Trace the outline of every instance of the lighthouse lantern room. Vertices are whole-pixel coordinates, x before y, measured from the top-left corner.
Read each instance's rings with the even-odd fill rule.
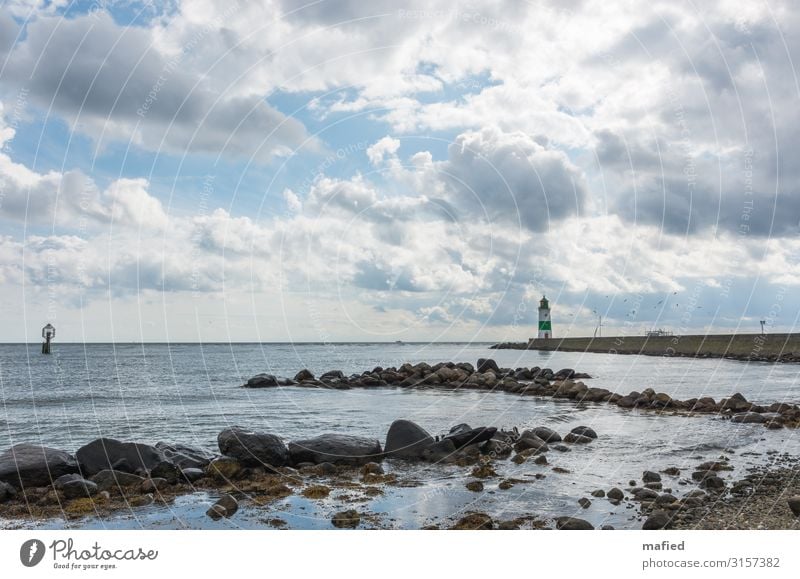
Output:
[[[544,295],[540,301],[538,311],[539,315],[538,328],[538,339],[548,339],[552,337],[551,316],[549,302]]]

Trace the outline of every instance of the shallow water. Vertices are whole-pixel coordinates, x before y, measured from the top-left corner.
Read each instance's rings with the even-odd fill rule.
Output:
[[[349,373],[410,362],[475,361],[480,357],[494,357],[501,366],[571,367],[594,376],[586,383],[624,393],[649,387],[682,399],[702,396],[723,397],[738,391],[756,402],[798,402],[797,366],[730,361],[488,349],[487,345],[441,344],[229,345],[58,345],[50,357],[39,354],[36,346],[0,345],[0,449],[19,442],[37,442],[73,451],[98,435],[147,442],[183,442],[216,450],[216,434],[231,423],[271,431],[289,439],[336,431],[383,438],[391,422],[399,417],[414,420],[436,435],[459,423],[526,428],[545,424],[564,434],[576,425],[589,425],[599,433],[599,440],[566,453],[549,452],[549,467],[498,461],[501,478],[488,480],[483,494],[465,490],[470,467],[392,465],[403,478],[417,479],[424,484],[413,488],[386,488],[386,495],[356,505],[377,514],[375,527],[416,528],[433,522],[444,523],[466,510],[485,510],[503,519],[530,514],[542,516],[573,515],[622,527],[637,525],[625,503],[615,509],[604,499],[594,499],[590,508],[583,511],[575,501],[597,488],[626,487],[629,479],[640,479],[642,471],[676,466],[685,469],[726,452],[738,470],[726,475],[736,478],[746,467],[768,461],[767,450],[799,454],[800,436],[789,430],[770,431],[758,425],[737,425],[711,417],[658,416],[602,404],[583,404],[492,392],[385,389],[337,391],[299,388],[243,389],[238,386],[259,371],[291,376],[305,366],[317,374],[334,368]],[[330,528],[330,513],[342,504],[335,496],[319,502],[294,496],[261,509],[245,509],[228,522],[212,523],[203,514],[214,498],[202,493],[178,500],[172,508],[141,508],[109,520],[87,519],[79,526],[125,528],[263,527],[265,518],[280,517],[296,528]],[[496,483],[509,475],[534,481],[501,492]],[[673,486],[676,495],[696,487],[665,477],[665,487]],[[567,475],[552,472],[554,465],[571,471]],[[52,521],[47,526],[62,527],[64,522]]]

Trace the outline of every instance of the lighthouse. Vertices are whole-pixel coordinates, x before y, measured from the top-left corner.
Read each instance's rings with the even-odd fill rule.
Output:
[[[551,317],[550,312],[549,302],[545,296],[543,296],[539,303],[538,314],[539,314],[538,323],[538,339],[548,339],[552,337]]]

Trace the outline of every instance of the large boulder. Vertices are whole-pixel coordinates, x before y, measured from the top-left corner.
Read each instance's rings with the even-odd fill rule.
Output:
[[[109,469],[100,472],[91,477],[91,481],[97,485],[98,490],[102,491],[117,488],[121,489],[126,487],[137,486],[141,485],[146,479],[136,475],[124,472]]]
[[[535,428],[531,430],[532,434],[544,441],[550,443],[554,443],[562,441],[561,436],[555,431],[547,427],[541,426]]]
[[[391,425],[387,434],[384,450],[387,458],[420,459],[423,457],[423,451],[435,442],[432,436],[424,429],[412,421],[400,419],[394,421]]]
[[[305,462],[316,464],[327,462],[337,464],[360,465],[381,460],[382,456],[382,448],[378,440],[363,437],[341,434],[327,433],[313,438],[293,441],[287,446],[292,464],[297,464]]]
[[[563,516],[556,519],[556,528],[559,530],[593,530],[594,526],[586,520],[572,517]]]
[[[90,476],[105,470],[116,470],[134,473],[140,470],[149,470],[166,459],[165,455],[157,448],[148,444],[124,442],[109,438],[99,438],[80,448],[76,453],[76,458],[84,476]]]
[[[65,474],[78,472],[78,465],[74,457],[65,451],[39,445],[26,443],[21,443],[12,447],[0,455],[0,480],[18,488],[44,486],[50,485],[54,480]]]
[[[275,467],[285,466],[288,462],[289,458],[288,450],[282,439],[275,435],[267,433],[250,431],[237,426],[223,430],[218,436],[218,443],[220,451],[224,455],[236,458],[243,466],[258,466],[269,465]]]
[[[481,373],[485,373],[490,371],[495,373],[496,375],[500,375],[501,373],[500,369],[496,362],[492,359],[478,359],[476,372]]]
[[[8,483],[0,481],[0,504],[12,498],[16,495],[16,490],[13,486]]]
[[[164,442],[159,442],[154,446],[162,452],[167,460],[176,466],[182,469],[191,468],[205,468],[213,457],[212,454],[200,448],[182,444],[172,444]]]
[[[242,386],[248,388],[260,388],[275,387],[279,386],[279,379],[275,376],[270,374],[262,373],[251,378]]]
[[[444,438],[453,442],[454,446],[458,449],[468,445],[487,441],[493,438],[498,429],[494,427],[481,427],[469,430],[459,430],[448,435]]]

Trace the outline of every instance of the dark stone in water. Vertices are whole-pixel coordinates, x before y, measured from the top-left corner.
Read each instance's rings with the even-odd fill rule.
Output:
[[[458,449],[471,444],[475,444],[489,440],[494,436],[498,429],[494,427],[480,427],[464,432],[447,435],[444,440],[450,440],[454,445],[456,449]]]
[[[0,481],[5,482],[17,488],[30,488],[50,485],[54,480],[63,475],[78,472],[78,466],[74,456],[64,451],[39,445],[26,443],[21,443],[12,447],[0,455]]]
[[[412,421],[402,420],[395,420],[391,425],[387,434],[384,450],[387,458],[422,459],[424,450],[435,442],[432,436],[424,429]]]
[[[532,433],[539,438],[548,443],[552,443],[559,442],[562,440],[561,436],[553,430],[549,428],[541,426],[536,428],[532,429]]]
[[[78,479],[66,482],[61,485],[61,490],[67,499],[91,497],[97,494],[99,490],[97,483],[83,479]]]
[[[572,517],[568,517],[558,517],[556,520],[556,529],[561,530],[593,530],[594,526],[586,520]]]
[[[663,511],[659,511],[649,516],[643,525],[642,530],[658,530],[667,528],[671,520],[669,515]]]
[[[288,448],[291,462],[295,464],[306,462],[317,464],[324,462],[330,462],[336,464],[361,465],[383,459],[382,449],[379,441],[363,437],[331,433],[318,436],[314,438],[289,442]]]
[[[587,437],[593,439],[597,439],[598,437],[597,433],[591,428],[586,426],[579,426],[572,429],[571,433],[578,435]]]
[[[218,443],[220,451],[224,455],[236,458],[242,465],[251,467],[262,466],[280,467],[288,464],[289,454],[287,447],[278,436],[268,433],[251,431],[240,427],[235,426],[224,430],[218,435]]]
[[[80,448],[76,453],[76,458],[80,466],[80,471],[86,476],[90,476],[105,470],[115,470],[131,472],[135,472],[139,469],[148,471],[161,462],[166,460],[165,456],[160,450],[153,446],[139,443],[123,442],[109,438],[99,438]]]
[[[196,468],[201,469],[208,465],[212,458],[214,458],[212,454],[200,448],[182,444],[172,444],[164,442],[159,442],[154,446],[163,453],[167,460],[182,469],[189,468]]]
[[[477,373],[484,373],[490,371],[494,372],[495,374],[500,375],[501,371],[499,367],[496,362],[492,359],[484,359],[482,358],[477,360]]]

